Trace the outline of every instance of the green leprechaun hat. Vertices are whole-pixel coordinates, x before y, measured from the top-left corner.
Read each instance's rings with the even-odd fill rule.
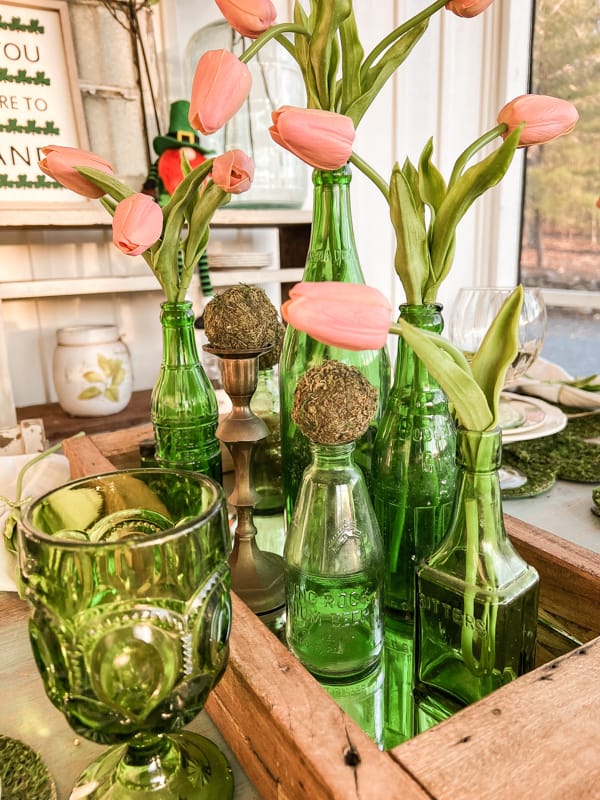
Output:
[[[201,146],[197,132],[190,126],[188,117],[190,104],[185,100],[179,100],[171,103],[168,133],[165,135],[159,135],[154,138],[153,143],[153,148],[159,157],[165,150],[186,147],[190,147],[203,154],[207,154],[209,151]]]

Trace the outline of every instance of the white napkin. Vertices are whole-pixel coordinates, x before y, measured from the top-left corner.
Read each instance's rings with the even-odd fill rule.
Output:
[[[528,370],[525,376],[519,378],[518,385],[519,390],[527,394],[535,396],[553,403],[588,410],[600,409],[600,391],[589,391],[564,384],[563,381],[572,381],[573,377],[558,365],[538,357]],[[600,385],[600,378],[597,377],[592,383]]]
[[[59,454],[49,454],[27,470],[24,475],[21,498],[36,497],[70,480],[70,471],[68,459],[64,456]],[[5,523],[12,509],[0,500],[0,591],[17,591],[15,579],[17,567],[17,561],[14,555],[8,551],[5,544],[4,529]],[[17,479],[19,472],[26,463],[36,456],[32,454],[0,456],[0,495],[11,501],[15,500]]]

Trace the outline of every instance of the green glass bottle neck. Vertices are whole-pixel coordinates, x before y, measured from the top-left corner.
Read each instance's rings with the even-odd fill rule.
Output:
[[[430,375],[424,364],[414,353],[403,337],[398,337],[398,344],[396,364],[392,394],[405,393],[412,391],[412,386],[424,393],[434,392],[441,396],[442,392],[437,382]],[[444,325],[442,314],[442,305],[435,303],[430,304],[416,305],[404,304],[399,307],[399,318],[420,329],[438,334],[442,332]]]
[[[501,463],[501,430],[497,429],[483,432],[459,429],[457,436],[457,458],[459,469],[457,492],[457,503],[464,518],[461,535],[467,543],[474,537],[479,538],[479,547],[492,551],[499,547],[503,547],[508,540],[503,521],[499,468]]]
[[[348,282],[365,283],[358,257],[352,220],[350,197],[351,172],[348,165],[334,171],[315,170],[313,174],[313,206],[311,235],[304,276],[304,280],[334,280]]]
[[[166,302],[161,304],[161,319],[163,351],[163,363],[169,365],[196,364],[199,360],[194,330],[194,322],[195,318],[191,301],[186,301],[180,302]]]
[[[312,465],[319,468],[354,467],[353,454],[355,447],[355,441],[341,444],[321,444],[311,443],[310,447],[312,456]]]
[[[399,317],[419,329],[437,333],[442,333],[444,326],[444,320],[442,314],[443,306],[438,303],[431,303],[427,304],[402,304],[399,308]]]
[[[460,427],[458,431],[457,442],[458,463],[467,474],[482,476],[489,475],[496,475],[501,464],[502,434],[500,427],[484,432],[467,430]]]

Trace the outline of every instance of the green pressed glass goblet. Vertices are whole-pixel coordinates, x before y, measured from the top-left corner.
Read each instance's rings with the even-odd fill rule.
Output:
[[[212,741],[182,728],[201,711],[208,696],[224,672],[227,663],[231,613],[228,559],[230,542],[223,491],[219,485],[202,474],[156,468],[118,471],[74,481],[37,498],[24,511],[19,526],[21,589],[31,608],[29,627],[34,656],[48,696],[77,734],[111,747],[82,773],[70,797],[118,800],[225,800],[233,795],[233,777],[226,759]]]

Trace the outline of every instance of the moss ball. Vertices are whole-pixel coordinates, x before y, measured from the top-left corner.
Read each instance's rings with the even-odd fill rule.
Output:
[[[280,323],[276,309],[263,289],[250,285],[240,284],[228,288],[223,292],[214,296],[207,305],[204,312],[204,320],[205,332],[210,345],[216,348],[233,349],[262,348],[274,343],[278,334]]]
[[[285,331],[285,325],[279,321],[275,331],[275,340],[273,343],[273,348],[259,358],[259,369],[263,370],[268,369],[274,366],[279,362]]]
[[[367,430],[375,414],[377,406],[377,391],[366,379],[358,369],[334,360],[328,360],[317,366],[310,368],[299,380],[295,391],[291,417],[306,437],[316,444],[341,444],[359,439]]]

